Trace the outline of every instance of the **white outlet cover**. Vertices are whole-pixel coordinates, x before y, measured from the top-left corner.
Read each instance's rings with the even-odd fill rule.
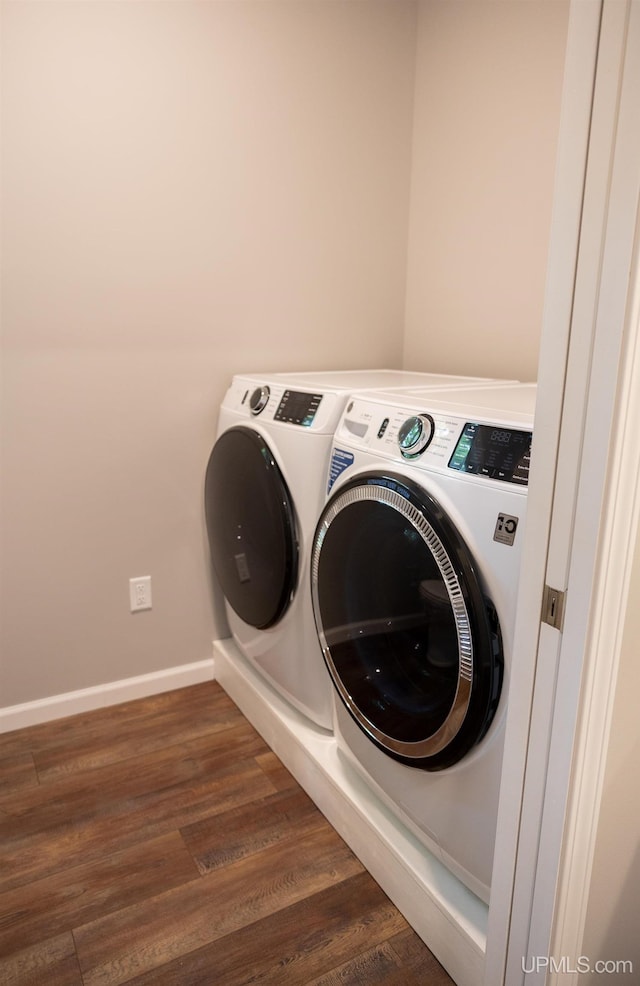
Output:
[[[151,580],[151,576],[144,576],[129,579],[130,601],[130,608],[131,612],[136,612],[144,610],[148,610],[152,608]]]

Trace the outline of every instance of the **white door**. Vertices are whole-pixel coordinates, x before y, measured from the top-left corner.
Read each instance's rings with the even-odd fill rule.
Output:
[[[572,0],[538,390],[544,394],[536,420],[529,516],[512,682],[496,855],[487,947],[485,986],[578,981],[570,959],[579,956],[594,835],[593,819],[598,809],[619,642],[615,629],[626,603],[630,554],[635,540],[640,433],[626,424],[637,420],[640,373],[634,347],[638,339],[638,200],[640,189],[640,127],[637,120],[640,85],[640,0]],[[541,621],[544,584],[557,591],[550,623]]]

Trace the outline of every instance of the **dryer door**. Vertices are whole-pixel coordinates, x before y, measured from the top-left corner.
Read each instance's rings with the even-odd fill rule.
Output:
[[[340,697],[361,729],[388,755],[408,764],[431,771],[456,764],[483,736],[491,723],[499,700],[503,665],[500,633],[495,611],[483,592],[477,568],[460,534],[436,500],[420,487],[395,475],[364,474],[340,488],[327,504],[316,529],[312,559],[312,590],[315,619],[325,660]]]
[[[286,612],[296,587],[298,560],[298,548],[293,504],[285,480],[265,440],[253,429],[239,426],[222,433],[212,451],[207,468],[205,483],[205,511],[212,562],[223,592],[229,604],[244,622],[259,629],[266,629],[277,623]]]

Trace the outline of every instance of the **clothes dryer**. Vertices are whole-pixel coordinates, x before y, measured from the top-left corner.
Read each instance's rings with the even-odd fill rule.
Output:
[[[312,603],[322,652],[334,686],[335,732],[339,751],[355,767],[394,814],[480,898],[489,899],[524,522],[525,518],[536,385],[403,394],[359,394],[347,403],[335,435],[328,472],[328,500],[318,522],[311,552]]]
[[[235,375],[220,408],[217,438],[207,466],[205,485],[205,511],[212,563],[224,597],[230,631],[239,649],[269,684],[318,726],[332,728],[332,691],[315,632],[308,579],[309,547],[324,500],[324,484],[333,434],[351,392],[363,388],[468,386],[472,378],[389,370],[367,370]]]

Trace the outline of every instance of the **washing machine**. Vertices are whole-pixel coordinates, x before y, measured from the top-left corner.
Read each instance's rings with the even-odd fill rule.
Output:
[[[220,408],[217,437],[207,466],[205,484],[205,514],[213,568],[223,594],[230,631],[239,650],[267,682],[317,726],[330,730],[332,726],[332,690],[319,647],[312,614],[309,583],[309,547],[324,500],[324,484],[333,434],[351,391],[368,388],[418,387],[445,388],[469,385],[471,378],[390,370],[369,370],[235,375]]]
[[[398,820],[486,903],[489,899],[523,533],[526,511],[536,385],[403,394],[357,394],[347,403],[335,434],[328,471],[328,498],[319,519],[311,548],[312,604],[320,645],[334,688],[334,729],[339,754],[353,766]]]

